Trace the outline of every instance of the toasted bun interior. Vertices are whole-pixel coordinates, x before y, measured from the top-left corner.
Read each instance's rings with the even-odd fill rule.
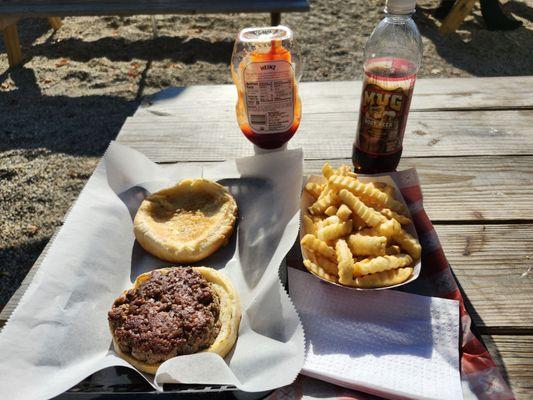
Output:
[[[226,188],[219,184],[205,179],[186,179],[172,187],[161,190],[149,196],[141,203],[134,220],[134,233],[137,240],[145,250],[160,258],[171,262],[186,263],[195,262],[206,258],[227,243],[233,231],[237,213],[237,204]]]

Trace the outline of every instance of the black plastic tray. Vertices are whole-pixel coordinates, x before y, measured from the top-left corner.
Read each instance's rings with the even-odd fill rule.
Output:
[[[147,399],[153,400],[156,395],[158,400],[175,399],[215,399],[257,400],[266,397],[270,392],[248,393],[238,391],[234,386],[202,385],[190,385],[168,384],[164,385],[164,392],[157,392],[138,374],[129,368],[121,367],[109,367],[91,375],[64,393],[56,397],[57,400],[83,400],[124,399],[129,398],[142,400]]]

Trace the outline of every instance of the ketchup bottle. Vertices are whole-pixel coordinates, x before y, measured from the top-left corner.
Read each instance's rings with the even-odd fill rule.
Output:
[[[352,159],[356,171],[366,173],[377,173],[395,171],[402,155],[402,143],[415,82],[422,55],[422,44],[420,34],[411,16],[415,10],[416,0],[387,0],[385,11],[387,15],[376,27],[367,41],[365,48],[364,76],[359,118],[356,140],[353,146]]]
[[[233,51],[231,68],[232,76],[237,88],[238,98],[236,109],[237,121],[242,132],[256,147],[256,152],[283,148],[296,132],[299,126],[301,117],[301,102],[298,92],[298,84],[301,74],[301,64],[299,52],[294,43],[292,30],[284,26],[262,28],[246,28],[240,32]]]

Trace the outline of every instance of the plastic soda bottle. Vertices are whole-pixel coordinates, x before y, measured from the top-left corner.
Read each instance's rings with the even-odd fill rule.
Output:
[[[417,73],[419,69],[422,55],[422,44],[420,34],[412,18],[417,0],[387,0],[384,19],[378,24],[367,41],[364,51],[364,77],[356,139],[353,146],[352,159],[356,171],[366,173],[377,173],[395,171],[402,155],[402,143]]]

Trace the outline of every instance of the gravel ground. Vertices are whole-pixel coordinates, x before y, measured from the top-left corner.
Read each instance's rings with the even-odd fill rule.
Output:
[[[153,40],[150,16],[65,18],[63,27],[54,34],[43,19],[27,19],[18,24],[26,62],[22,68],[8,71],[4,48],[0,48],[0,309],[7,302],[48,241],[91,173],[108,144],[117,134],[126,117],[133,113],[141,97],[169,86],[231,82],[228,67],[234,34],[242,27],[270,24],[267,14],[247,15],[156,16],[160,37]],[[504,9],[524,22],[524,27],[512,32],[487,32],[477,9],[456,34],[441,38],[437,31],[437,24],[430,13],[437,1],[421,1],[415,18],[424,39],[424,57],[420,77],[533,75],[533,1],[505,1]],[[304,80],[349,80],[361,77],[362,49],[367,37],[381,17],[383,1],[343,0],[311,0],[312,12],[283,15],[283,22],[295,30],[305,58]]]

